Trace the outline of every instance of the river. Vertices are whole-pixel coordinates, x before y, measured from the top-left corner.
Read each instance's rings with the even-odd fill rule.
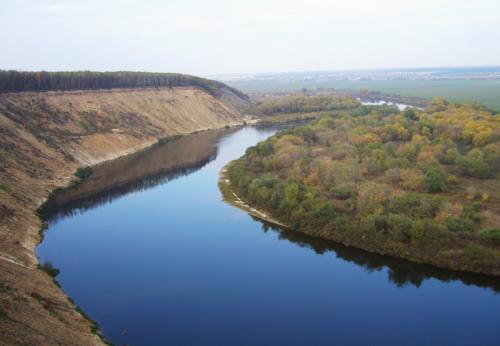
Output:
[[[97,321],[106,337],[118,345],[449,345],[500,345],[500,279],[491,277],[454,272],[369,253],[275,228],[224,202],[217,185],[219,172],[226,163],[243,155],[246,149],[280,130],[283,126],[243,128],[200,133],[98,166],[93,175],[75,190],[61,194],[53,202],[49,228],[37,250],[40,260],[52,262],[61,271],[57,279],[66,293],[92,318]]]

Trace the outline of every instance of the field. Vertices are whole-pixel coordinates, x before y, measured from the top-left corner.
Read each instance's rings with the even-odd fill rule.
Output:
[[[245,92],[260,91],[277,91],[300,90],[303,88],[315,89],[321,87],[348,90],[354,90],[367,89],[373,91],[378,91],[390,94],[417,97],[428,99],[439,97],[443,97],[454,102],[462,102],[477,101],[494,110],[500,111],[500,80],[418,80],[386,81],[382,80],[372,81],[332,81],[294,81],[290,82],[284,81],[240,81],[228,82],[228,84]]]

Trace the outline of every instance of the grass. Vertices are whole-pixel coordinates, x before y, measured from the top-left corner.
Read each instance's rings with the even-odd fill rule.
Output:
[[[230,82],[231,86],[235,87],[245,92],[260,91],[278,92],[279,91],[298,91],[304,88],[315,89],[319,87],[346,90],[360,90],[364,89],[372,91],[378,91],[394,95],[398,95],[430,99],[437,97],[443,97],[454,102],[479,102],[496,111],[500,111],[500,80],[409,80],[405,81],[336,81],[314,82],[275,82],[271,81],[261,82]]]

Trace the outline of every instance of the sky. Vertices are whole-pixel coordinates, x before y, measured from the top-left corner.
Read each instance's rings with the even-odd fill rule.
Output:
[[[201,75],[210,75],[381,68],[500,65],[500,0],[240,0],[181,0],[152,1],[110,0],[0,0],[0,69],[41,70],[95,70],[102,71],[125,70],[187,73]]]

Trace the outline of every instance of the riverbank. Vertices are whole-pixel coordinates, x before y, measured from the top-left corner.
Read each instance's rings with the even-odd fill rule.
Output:
[[[270,224],[286,229],[291,229],[290,227],[272,217],[263,211],[252,207],[241,199],[235,192],[231,190],[230,181],[227,174],[227,168],[231,163],[230,161],[221,171],[219,177],[219,187],[224,199],[224,201],[245,211],[251,215]]]
[[[55,189],[60,189],[73,183],[76,168],[94,165],[142,150],[157,143],[159,139],[178,134],[186,134],[212,129],[243,125],[243,120],[234,107],[198,88],[180,88],[137,89],[94,91],[5,94],[0,96],[0,150],[2,157],[0,164],[0,302],[0,344],[44,344],[93,345],[102,343],[94,323],[85,318],[57,285],[52,276],[39,269],[39,265],[35,250],[42,237],[40,230],[46,227],[35,213]]]
[[[416,256],[403,256],[400,254],[396,254],[390,250],[384,251],[373,246],[367,242],[357,242],[345,237],[338,237],[331,233],[325,230],[320,230],[313,228],[304,228],[300,229],[294,228],[276,218],[272,213],[261,208],[254,207],[239,196],[231,186],[231,182],[228,176],[228,169],[236,160],[227,164],[220,172],[219,188],[226,202],[238,208],[259,219],[268,223],[293,232],[298,232],[310,237],[334,242],[344,246],[356,248],[370,253],[397,258],[420,264],[431,265],[438,268],[459,272],[490,275],[493,277],[499,277],[500,273],[496,272],[478,271],[467,269],[449,262],[442,262],[436,261],[431,258],[423,259]]]

